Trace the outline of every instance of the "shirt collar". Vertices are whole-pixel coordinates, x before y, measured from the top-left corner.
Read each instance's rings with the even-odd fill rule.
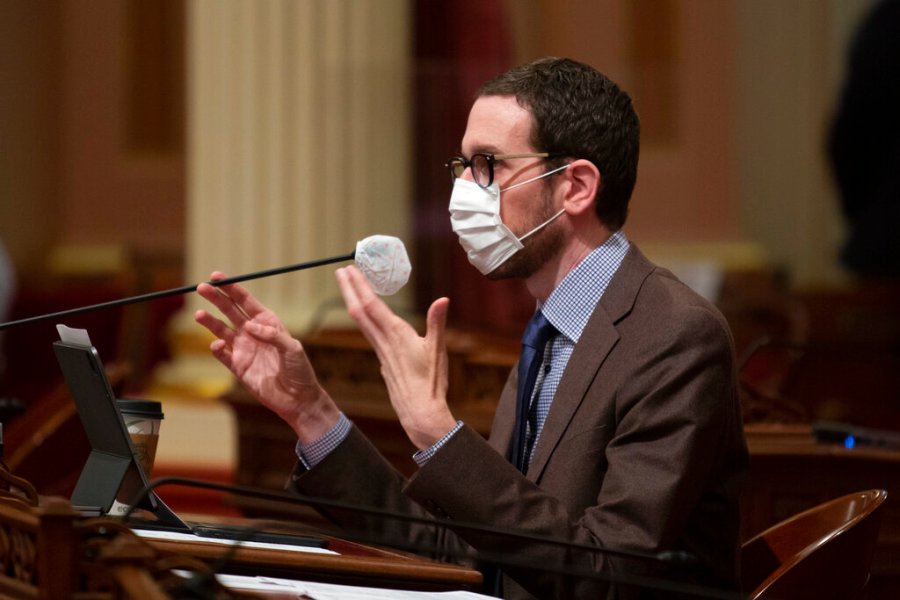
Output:
[[[602,244],[588,254],[563,280],[551,293],[546,302],[538,307],[555,328],[576,344],[598,302],[628,251],[630,243],[622,230],[616,232]]]

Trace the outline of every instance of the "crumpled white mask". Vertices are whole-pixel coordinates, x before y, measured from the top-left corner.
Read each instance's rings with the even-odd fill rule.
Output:
[[[401,289],[408,281],[411,271],[411,265],[404,244],[399,238],[383,235],[373,235],[357,242],[354,260],[357,266],[367,279],[377,294],[382,295],[392,295]]]
[[[452,228],[459,238],[460,244],[467,253],[468,261],[486,276],[524,247],[522,241],[550,223],[564,213],[564,208],[544,222],[519,238],[503,223],[500,214],[500,198],[501,190],[496,182],[486,189],[469,180],[457,178],[454,183],[449,206]],[[560,167],[509,187],[501,191],[507,191],[516,187],[532,182],[568,168],[567,164]]]

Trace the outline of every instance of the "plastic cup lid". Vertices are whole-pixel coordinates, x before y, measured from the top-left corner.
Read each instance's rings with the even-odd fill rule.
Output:
[[[121,413],[126,413],[131,416],[136,416],[154,419],[164,419],[164,414],[162,408],[161,403],[157,401],[147,400],[125,399],[117,399],[117,404]]]

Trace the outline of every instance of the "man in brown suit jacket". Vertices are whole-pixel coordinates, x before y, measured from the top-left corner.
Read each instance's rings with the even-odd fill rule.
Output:
[[[472,263],[490,278],[521,277],[538,304],[533,331],[543,331],[541,343],[527,333],[521,368],[514,369],[499,402],[490,440],[486,441],[452,416],[446,402],[447,368],[443,337],[448,299],[437,299],[429,310],[424,338],[388,309],[355,266],[338,270],[337,278],[349,312],[375,348],[398,420],[417,449],[418,472],[408,481],[391,468],[320,387],[301,347],[275,316],[239,286],[227,286],[227,298],[205,284],[197,290],[227,316],[232,326],[200,310],[195,318],[218,337],[211,350],[257,398],[289,423],[298,435],[298,463],[289,485],[301,492],[421,516],[431,515],[446,528],[332,511],[329,516],[345,526],[368,531],[389,543],[414,543],[444,558],[502,559],[500,590],[506,598],[619,596],[659,589],[658,580],[674,580],[735,590],[738,573],[738,492],[747,459],[736,387],[733,347],[727,325],[718,311],[667,272],[652,265],[621,231],[636,173],[639,126],[628,96],[591,67],[565,59],[545,59],[510,71],[485,85],[472,107],[460,155],[447,161],[454,183],[450,218]],[[694,557],[692,565],[634,559],[634,555]],[[638,587],[616,584],[638,576]]]

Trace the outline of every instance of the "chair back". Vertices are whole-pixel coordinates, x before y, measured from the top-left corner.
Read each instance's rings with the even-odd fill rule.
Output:
[[[880,508],[888,496],[885,490],[869,490],[844,496],[821,504],[778,523],[744,543],[741,550],[742,568],[742,586],[749,600],[812,598],[820,600],[851,600],[862,596],[868,580],[880,524]]]

